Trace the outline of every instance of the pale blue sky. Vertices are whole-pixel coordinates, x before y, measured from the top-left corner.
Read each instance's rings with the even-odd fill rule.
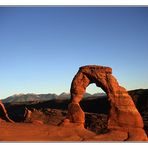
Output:
[[[84,65],[93,64],[113,67],[113,74],[118,80],[121,85],[128,89],[148,88],[148,59],[147,61],[148,53],[148,7],[98,7],[0,7],[0,70],[1,68],[0,77],[0,99],[18,93],[55,93],[59,94],[63,92],[69,92],[71,82],[79,67]],[[98,88],[93,86],[88,88],[87,91],[91,93],[96,93],[101,91]]]

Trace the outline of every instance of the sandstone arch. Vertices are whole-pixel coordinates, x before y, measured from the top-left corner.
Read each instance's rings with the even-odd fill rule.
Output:
[[[69,114],[68,117],[71,123],[77,123],[83,125],[85,121],[85,115],[79,104],[85,92],[86,88],[89,84],[94,83],[99,87],[101,87],[106,93],[110,102],[111,107],[108,122],[108,128],[111,129],[124,129],[129,132],[130,131],[134,129],[132,128],[141,129],[144,134],[145,139],[147,139],[147,137],[143,129],[143,122],[142,118],[140,114],[136,108],[134,103],[133,103],[132,99],[128,94],[125,88],[121,87],[118,83],[116,79],[112,74],[112,69],[109,67],[100,66],[94,65],[87,65],[89,66],[84,66],[79,68],[79,70],[73,79],[71,86],[70,93],[71,91],[71,103],[69,104],[68,111]],[[132,132],[131,136],[134,133]]]

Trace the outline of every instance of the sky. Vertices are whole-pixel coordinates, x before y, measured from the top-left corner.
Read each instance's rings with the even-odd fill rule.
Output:
[[[0,98],[3,99],[11,95],[21,93],[54,93],[59,94],[63,92],[69,93],[72,79],[77,72],[80,66],[89,65],[97,65],[108,66],[113,69],[113,74],[117,79],[120,85],[124,87],[128,90],[143,88],[148,88],[148,11],[148,7],[71,7],[53,7],[0,7]],[[86,91],[90,93],[97,93],[102,91],[93,84],[88,87]]]

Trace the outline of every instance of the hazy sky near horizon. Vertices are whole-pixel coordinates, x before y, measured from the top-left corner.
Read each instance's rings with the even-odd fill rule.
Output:
[[[55,93],[59,94],[63,92],[69,92],[72,79],[78,70],[80,66],[93,64],[98,65],[108,66],[113,68],[113,74],[121,85],[127,89],[148,88],[148,7],[78,7],[0,7],[0,70],[1,68],[0,77],[0,98],[4,98],[17,93]],[[86,90],[93,94],[101,91],[93,85]]]

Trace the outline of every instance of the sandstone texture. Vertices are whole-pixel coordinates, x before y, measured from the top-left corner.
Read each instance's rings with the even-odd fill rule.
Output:
[[[85,121],[85,117],[84,113],[79,104],[79,103],[82,99],[85,92],[87,86],[92,83],[95,83],[97,87],[101,87],[106,93],[108,97],[108,101],[110,102],[110,107],[111,105],[108,121],[108,129],[112,131],[117,131],[115,132],[111,132],[103,135],[106,136],[107,134],[107,139],[111,138],[114,134],[114,133],[118,133],[120,130],[120,133],[124,133],[122,137],[126,137],[126,140],[130,140],[130,141],[134,140],[143,141],[147,140],[147,137],[144,130],[143,131],[143,126],[144,126],[142,118],[140,114],[136,108],[134,103],[126,90],[126,89],[119,85],[117,80],[116,79],[112,74],[112,69],[109,67],[100,66],[94,65],[90,65],[81,67],[80,68],[72,81],[70,93],[71,91],[71,103],[69,104],[68,111],[68,117],[70,121],[70,122],[79,124],[78,123],[83,125]],[[98,139],[99,141],[99,136]]]
[[[0,102],[0,118],[4,120],[9,122],[13,122],[8,116],[7,112],[5,108],[5,107],[1,101]]]

